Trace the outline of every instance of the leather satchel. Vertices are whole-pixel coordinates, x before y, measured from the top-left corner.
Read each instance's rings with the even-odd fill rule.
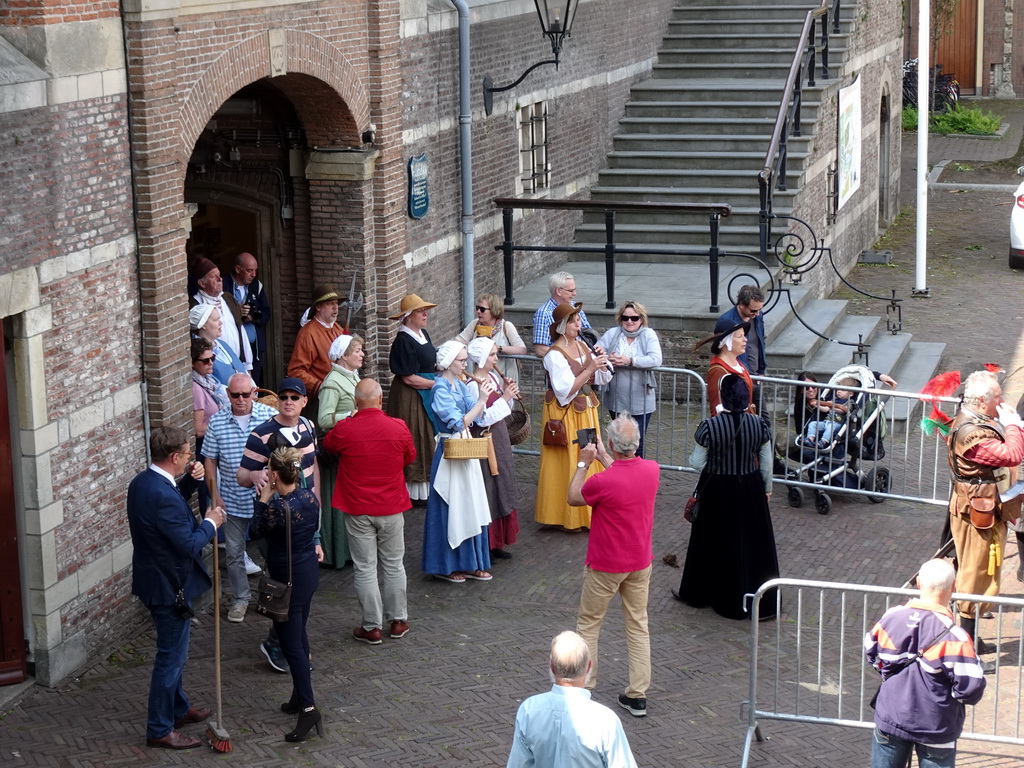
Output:
[[[542,441],[544,445],[562,447],[568,447],[568,441],[563,419],[548,419],[545,423],[543,433],[543,437]]]
[[[996,519],[995,498],[977,496],[970,499],[969,504],[970,521],[973,527],[980,530],[990,529],[994,526]]]
[[[288,621],[292,591],[292,555],[291,514],[288,502],[282,499],[285,515],[286,541],[288,568],[288,582],[284,583],[265,574],[260,579],[257,591],[256,612],[276,622],[284,622]]]

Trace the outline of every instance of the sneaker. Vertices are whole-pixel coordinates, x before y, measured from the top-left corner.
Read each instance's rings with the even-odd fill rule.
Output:
[[[247,611],[248,603],[244,602],[237,602],[232,605],[227,614],[227,621],[235,623],[239,623],[243,622]]]
[[[631,698],[621,693],[618,698],[619,705],[630,712],[633,716],[638,717],[646,716],[646,698]]]
[[[288,663],[283,654],[279,645],[272,645],[266,641],[263,641],[260,646],[260,650],[266,658],[271,667],[276,671],[283,673],[289,673],[289,668]]]
[[[353,630],[353,637],[358,641],[373,645],[382,644],[382,634],[380,628],[374,627],[373,629],[367,630],[360,626]]]
[[[390,638],[397,639],[404,637],[410,630],[410,626],[408,622],[404,620],[393,620],[390,625]]]
[[[247,576],[250,576],[262,574],[262,568],[253,562],[248,553],[244,553],[244,563]]]

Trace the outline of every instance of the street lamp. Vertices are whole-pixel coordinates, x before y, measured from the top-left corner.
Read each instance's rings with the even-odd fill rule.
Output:
[[[530,67],[514,82],[506,86],[494,87],[490,77],[485,77],[483,81],[485,115],[491,115],[493,108],[493,94],[509,90],[520,84],[533,70],[544,65],[553,64],[558,67],[563,39],[571,37],[571,29],[580,0],[534,0],[542,28],[542,34],[550,39],[554,59],[539,62]]]

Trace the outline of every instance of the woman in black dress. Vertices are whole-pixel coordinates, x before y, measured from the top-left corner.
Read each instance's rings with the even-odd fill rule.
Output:
[[[768,504],[772,487],[772,448],[770,431],[762,419],[746,412],[750,399],[749,389],[741,377],[730,374],[723,378],[721,389],[724,412],[701,423],[695,434],[696,445],[690,459],[693,466],[703,469],[698,517],[693,522],[681,584],[673,593],[676,598],[694,607],[710,606],[722,616],[734,619],[751,618],[744,594],[753,593],[765,582],[779,576],[778,560]],[[760,619],[771,618],[776,614],[776,592],[772,590],[761,599]]]
[[[292,591],[287,622],[275,622],[275,628],[293,680],[292,698],[280,706],[282,713],[299,715],[295,729],[285,735],[285,740],[291,742],[301,741],[313,726],[322,737],[322,715],[315,705],[309,666],[310,649],[306,628],[312,597],[319,583],[319,563],[323,558],[323,551],[319,543],[320,504],[311,489],[298,487],[302,471],[300,451],[287,447],[274,450],[269,459],[269,479],[254,504],[254,514],[249,531],[251,539],[267,538],[267,566],[271,577],[282,582],[289,582],[286,528],[286,515],[291,517]]]
[[[428,310],[437,306],[409,293],[402,299],[399,312],[389,317],[402,323],[392,345],[389,358],[389,366],[394,376],[391,384],[386,410],[387,414],[402,419],[410,429],[416,449],[416,460],[405,468],[406,483],[412,501],[424,504],[429,495],[431,466],[435,447],[435,435],[439,430],[435,424],[431,402],[437,356],[437,352],[426,330]]]

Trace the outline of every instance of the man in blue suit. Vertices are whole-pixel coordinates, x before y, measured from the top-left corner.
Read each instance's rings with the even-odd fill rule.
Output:
[[[747,346],[745,352],[737,358],[747,369],[751,375],[765,375],[766,369],[765,327],[762,311],[766,298],[758,286],[750,284],[741,287],[738,294],[736,306],[722,315],[720,319],[728,319],[732,326],[750,322],[750,331],[747,335]],[[752,401],[757,407],[759,414],[761,410],[760,396],[761,387],[759,382],[755,382],[755,390],[752,394]]]
[[[177,729],[187,724],[201,722],[210,716],[210,709],[191,706],[182,686],[182,676],[188,652],[193,599],[211,588],[212,582],[202,559],[202,549],[215,537],[217,527],[224,522],[222,507],[210,507],[202,523],[197,521],[175,481],[192,465],[188,435],[183,429],[159,426],[151,432],[150,447],[153,463],[133,479],[127,493],[127,513],[133,545],[133,593],[147,606],[155,623],[157,650],[150,686],[147,727],[147,746],[174,749],[198,748],[200,741],[180,733]],[[202,479],[201,469],[194,468],[193,479]]]

